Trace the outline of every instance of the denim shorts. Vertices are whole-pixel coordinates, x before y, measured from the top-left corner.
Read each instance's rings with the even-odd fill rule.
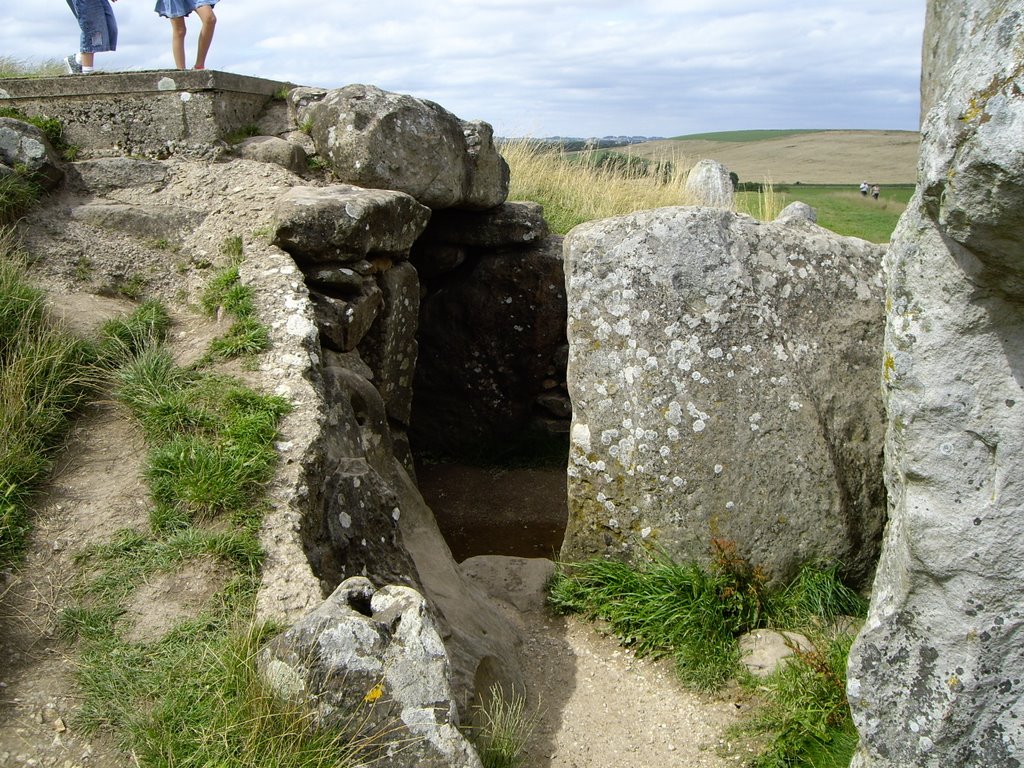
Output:
[[[84,53],[115,51],[117,40],[117,24],[109,0],[67,0],[68,5],[78,20],[81,31],[80,51]]]
[[[199,6],[214,6],[218,0],[157,0],[155,10],[160,16],[171,18],[181,18],[189,15]]]

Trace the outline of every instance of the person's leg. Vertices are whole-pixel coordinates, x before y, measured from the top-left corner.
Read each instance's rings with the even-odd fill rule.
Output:
[[[74,6],[82,33],[80,60],[82,71],[87,72],[93,71],[94,53],[115,50],[117,30],[109,0],[75,0]]]
[[[176,68],[179,69],[185,69],[185,56],[184,47],[186,32],[185,18],[170,18],[172,30],[172,52]]]
[[[118,34],[118,29],[115,15],[111,6],[109,0],[103,0],[103,10],[107,36],[107,50],[112,52],[116,50],[116,46]]]
[[[204,69],[208,52],[214,35],[216,23],[216,17],[212,6],[206,5],[196,7],[196,12],[202,22],[202,27],[200,31],[199,36],[197,55],[195,65],[195,69]]]
[[[69,74],[79,74],[82,72],[81,57],[79,52],[65,56],[64,63],[66,70]],[[74,0],[66,0],[68,6],[75,17],[81,29],[81,24],[79,20],[79,14]],[[80,44],[78,47],[78,52],[85,45],[84,32],[80,30]]]

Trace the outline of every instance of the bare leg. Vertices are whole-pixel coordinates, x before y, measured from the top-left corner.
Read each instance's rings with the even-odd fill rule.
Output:
[[[90,52],[80,52],[80,64],[84,67],[90,67],[90,68],[94,66],[94,53]]]
[[[172,29],[172,52],[176,68],[179,69],[185,69],[185,60],[184,45],[186,33],[186,26],[184,18],[172,18],[170,21]]]
[[[197,55],[195,65],[195,69],[204,69],[208,52],[214,35],[216,23],[216,18],[212,6],[198,6],[195,11],[202,21],[202,26],[199,36]]]

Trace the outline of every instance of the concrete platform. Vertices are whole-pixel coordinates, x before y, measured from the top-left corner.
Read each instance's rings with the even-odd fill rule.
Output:
[[[59,119],[64,125],[68,142],[82,149],[85,156],[122,154],[163,157],[176,153],[205,154],[214,142],[251,125],[257,124],[269,108],[285,106],[281,97],[293,84],[212,70],[156,70],[152,71],[110,72],[43,78],[16,78],[0,80],[0,107],[13,107],[29,115],[42,115]]]

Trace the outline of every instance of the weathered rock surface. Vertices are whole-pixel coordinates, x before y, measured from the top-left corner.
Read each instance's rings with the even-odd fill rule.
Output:
[[[574,408],[569,468],[569,523],[561,557],[571,560],[601,555],[629,560],[646,541],[681,561],[705,560],[711,539],[734,540],[740,552],[777,579],[787,579],[801,563],[818,557],[841,561],[848,576],[862,582],[872,573],[884,519],[884,492],[881,479],[882,411],[877,382],[882,326],[881,248],[861,240],[839,237],[813,225],[761,224],[748,217],[704,208],[675,208],[644,212],[579,226],[565,238],[569,349],[568,385]]]
[[[884,376],[888,422],[885,469],[890,501],[890,515],[867,621],[850,654],[848,694],[862,745],[852,765],[862,768],[1021,766],[1024,762],[1024,605],[1024,392],[1024,258],[1021,247],[1024,192],[1024,80],[1019,43],[1024,35],[1024,3],[987,1],[969,4],[931,2],[928,22],[953,31],[957,55],[940,54],[933,77],[943,84],[924,125],[917,193],[900,222],[887,255],[888,289]],[[933,81],[921,91],[937,91]]]
[[[684,188],[703,204],[710,207],[727,208],[733,208],[734,190],[728,169],[724,165],[717,161],[709,159],[702,159],[690,170]]]
[[[365,339],[360,342],[361,355],[373,372],[374,383],[382,398],[389,417],[405,428],[410,423],[413,395],[413,378],[417,360],[418,346],[417,336],[420,295],[420,286],[415,268],[409,262],[399,262],[384,270],[378,278],[383,301],[380,320],[371,327]]]
[[[355,187],[348,185],[336,185],[328,187],[292,187],[277,202],[274,243],[301,261],[346,263],[364,258],[371,253],[386,255],[405,254],[423,230],[430,216],[430,211],[403,192]]]
[[[239,157],[257,161],[277,164],[298,175],[304,174],[307,170],[307,156],[305,151],[296,144],[274,136],[254,136],[243,141],[234,148]]]
[[[308,121],[318,154],[330,161],[333,172],[340,180],[363,187],[395,190],[407,193],[424,205],[434,209],[451,207],[486,209],[502,204],[507,196],[509,175],[508,166],[495,149],[491,128],[486,123],[462,121],[439,105],[407,95],[391,93],[369,85],[352,85],[324,93],[297,88],[290,96],[300,124]]]
[[[100,228],[117,230],[143,237],[154,239],[178,237],[183,231],[192,229],[203,220],[204,214],[184,207],[161,205],[140,206],[118,203],[94,202],[72,208],[71,217]]]
[[[285,700],[312,707],[317,727],[348,729],[356,728],[356,736],[374,742],[373,765],[398,767],[413,765],[434,768],[479,768],[480,760],[459,729],[458,713],[452,697],[448,656],[424,597],[408,587],[385,586],[377,591],[368,579],[359,577],[346,580],[315,610],[270,642],[259,658],[261,672],[274,691]]]
[[[130,188],[147,188],[156,191],[163,188],[168,183],[170,176],[165,163],[146,159],[122,157],[111,157],[78,161],[68,167],[68,184],[77,191],[103,195],[115,190]]]
[[[0,117],[0,163],[12,167],[23,167],[48,187],[54,187],[65,175],[58,157],[40,129],[33,125],[12,118]]]
[[[817,218],[816,210],[807,204],[799,201],[795,201],[785,207],[776,217],[776,221],[788,221],[792,222],[805,221],[816,224]]]
[[[805,635],[794,632],[760,629],[745,634],[739,638],[738,643],[741,655],[740,662],[747,672],[756,677],[765,678],[779,670],[798,651],[810,651],[815,648]]]
[[[399,464],[396,468],[396,486],[401,512],[399,525],[404,545],[414,561],[422,589],[441,619],[444,639],[451,663],[452,687],[461,713],[466,716],[477,696],[485,695],[495,683],[508,693],[524,691],[523,673],[520,664],[521,631],[478,584],[455,563],[434,518],[408,473]]]
[[[308,599],[309,577],[319,579],[318,593],[355,576],[367,576],[374,584],[410,586],[422,591],[437,618],[450,659],[453,695],[459,707],[469,709],[477,692],[499,681],[505,690],[522,689],[518,655],[519,632],[486,595],[459,572],[432,515],[402,464],[409,454],[400,419],[402,403],[409,400],[401,376],[415,347],[416,304],[404,291],[419,297],[414,268],[402,261],[367,277],[380,287],[385,305],[361,343],[380,348],[368,365],[360,350],[338,352],[322,347],[323,328],[311,330],[313,312],[300,279],[294,293],[282,292],[283,272],[256,261],[244,274],[265,301],[260,305],[275,342],[273,354],[290,365],[275,368],[277,386],[285,391],[306,393],[301,409],[290,415],[283,429],[289,450],[289,461],[281,467],[291,480],[280,493],[301,516],[287,536],[280,532],[271,546],[268,581],[261,592],[261,608],[270,615],[294,622],[301,612],[279,610]],[[318,279],[353,280],[359,272],[321,264],[311,269]],[[299,274],[293,262],[277,248],[267,247]]]

